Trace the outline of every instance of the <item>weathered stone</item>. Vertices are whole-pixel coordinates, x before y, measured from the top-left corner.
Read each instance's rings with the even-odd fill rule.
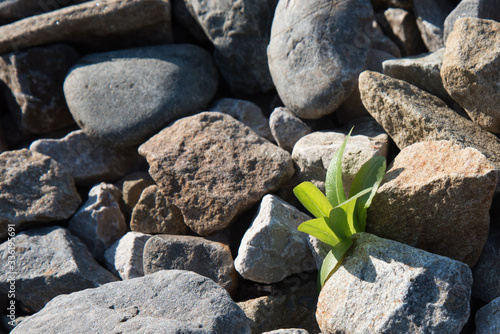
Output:
[[[498,315],[500,312],[500,297],[495,299],[485,306],[478,310],[475,317],[476,330],[475,334],[494,334],[500,332],[500,318]]]
[[[265,194],[276,190],[294,174],[293,166],[289,153],[279,148],[256,134],[252,130],[230,116],[216,112],[205,112],[194,116],[183,118],[166,128],[139,147],[139,153],[147,158],[150,167],[149,172],[166,198],[181,210],[186,224],[197,233],[203,235],[213,234],[226,228],[236,217],[259,201]]]
[[[0,27],[0,54],[15,51],[29,47],[61,42],[67,42],[73,45],[93,49],[105,50],[151,44],[168,43],[172,41],[170,2],[162,0],[153,0],[149,1],[135,0],[124,1],[118,0],[95,0],[31,17]]]
[[[478,150],[471,148],[463,148],[450,141],[418,142],[402,150],[395,159],[383,180],[368,211],[367,231],[382,237],[394,240],[463,262],[473,266],[477,261],[486,242],[489,228],[489,211],[498,177],[495,167]]]
[[[145,234],[138,232],[127,232],[123,237],[118,240],[110,247],[105,251],[104,256],[106,267],[112,272],[124,280],[144,276],[143,265],[143,253],[145,244],[152,235]]]
[[[146,172],[136,172],[126,176],[116,183],[115,185],[121,190],[125,209],[127,215],[131,215],[133,209],[139,200],[143,190],[150,186],[155,184],[150,175]]]
[[[275,13],[268,50],[269,66],[274,83],[281,99],[287,108],[300,118],[316,119],[333,112],[351,93],[355,87],[359,73],[365,69],[365,64],[371,43],[364,30],[369,30],[373,21],[373,11],[369,0],[348,0],[334,3],[324,0],[290,2],[283,0],[278,3]]]
[[[188,1],[184,0],[171,0],[173,24],[174,32],[177,27],[175,25],[176,20],[179,21],[180,25],[187,30],[198,43],[195,44],[199,45],[210,45],[211,43],[205,33],[203,29],[198,22],[193,16],[188,8]],[[175,40],[177,43],[177,32],[175,32]]]
[[[5,238],[7,234],[7,226],[13,224],[17,234],[32,223],[51,222],[69,218],[76,210],[82,201],[76,190],[72,178],[61,165],[49,157],[26,149],[14,151],[6,151],[0,155],[0,238]]]
[[[179,208],[166,199],[156,185],[151,185],[142,192],[141,196],[132,213],[130,225],[131,230],[139,232],[156,234],[160,233],[169,234],[179,234],[181,235],[189,233],[189,228],[184,222],[183,216]]]
[[[123,50],[87,55],[78,62],[69,73],[64,83],[64,90],[68,105],[75,120],[88,136],[110,146],[130,146],[140,144],[170,122],[202,110],[212,98],[217,88],[218,78],[217,71],[209,53],[195,45],[175,44]]]
[[[73,0],[43,1],[23,0],[12,0],[10,1],[4,1],[0,2],[0,25],[3,25],[32,16],[56,10],[67,6],[79,4],[89,0]]]
[[[77,184],[91,186],[101,181],[108,182],[115,181],[130,172],[137,169],[144,163],[144,159],[138,154],[136,148],[127,148],[123,149],[106,147],[92,140],[82,130],[78,130],[70,133],[63,138],[59,139],[41,139],[33,142],[30,146],[30,150],[49,156],[64,166],[69,172]]]
[[[464,18],[456,21],[454,29],[448,39],[441,72],[444,86],[453,99],[459,103],[466,111],[472,120],[483,128],[491,132],[500,133],[500,22],[473,18]]]
[[[299,118],[297,117],[286,108],[280,107],[274,110],[270,116],[269,123],[272,135],[280,147],[291,153],[294,146],[298,140],[311,132],[311,128]]]
[[[273,283],[278,282],[290,275],[307,271],[315,270],[316,266],[308,245],[308,235],[298,231],[297,226],[311,218],[275,195],[266,195],[262,200],[258,213],[252,224],[243,237],[239,248],[238,255],[235,261],[235,269],[246,279],[263,283]]]
[[[448,0],[442,0],[438,1],[430,0],[413,0],[413,10],[417,18],[417,24],[421,34],[421,36],[427,48],[431,52],[436,51],[444,46],[443,35],[444,23],[447,16],[453,9],[453,4]]]
[[[324,259],[328,253],[332,248],[331,246],[310,235],[309,238],[309,246],[316,264],[318,271],[320,270]]]
[[[476,264],[472,269],[474,281],[472,289],[472,296],[487,302],[489,302],[496,298],[500,297],[500,230],[495,228],[491,228],[488,239],[483,249],[480,257]]]
[[[316,315],[322,333],[431,333],[454,334],[459,333],[469,317],[470,308],[469,304],[472,276],[469,268],[461,262],[413,248],[400,243],[379,238],[366,232],[354,235],[354,242],[338,270],[328,279],[320,293]]]
[[[13,283],[15,287],[15,298],[34,311],[39,311],[53,298],[59,295],[94,287],[117,280],[117,278],[98,264],[81,241],[70,234],[68,230],[56,226],[29,230],[19,233],[13,238],[0,245],[0,292],[6,296]]]
[[[227,292],[208,278],[187,271],[169,270],[139,278],[107,284],[99,288],[86,290],[55,298],[42,310],[19,324],[11,333],[15,334],[28,333],[32,334],[53,333],[91,333],[97,330],[103,333],[184,333],[210,334],[208,333],[249,334],[249,321],[243,312],[231,298]]]
[[[120,190],[112,184],[103,183],[93,186],[89,193],[88,199],[69,221],[68,228],[72,233],[80,238],[87,246],[94,257],[104,263],[104,253],[114,242],[122,237],[127,231],[127,224],[120,207],[122,196]]]
[[[263,332],[262,334],[308,334],[310,333],[306,330],[302,329],[288,328],[290,329],[280,329],[267,332]]]

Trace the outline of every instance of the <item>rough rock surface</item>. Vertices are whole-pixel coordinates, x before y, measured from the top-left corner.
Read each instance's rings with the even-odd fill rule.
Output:
[[[64,83],[64,91],[69,108],[78,125],[92,138],[107,145],[116,146],[130,146],[140,144],[170,122],[199,111],[207,105],[215,93],[218,81],[217,71],[209,53],[197,46],[184,44],[175,44],[114,51],[88,55],[82,58],[70,71]]]
[[[267,332],[263,332],[262,334],[308,334],[310,333],[306,330],[298,328],[288,328],[286,329],[280,329]]]
[[[308,235],[297,230],[298,226],[311,218],[275,195],[266,195],[262,200],[258,213],[252,224],[243,237],[239,248],[238,255],[235,261],[235,269],[246,279],[263,283],[272,283],[279,282],[289,275],[317,269],[308,244]]]
[[[424,42],[430,52],[433,52],[443,47],[444,47],[443,34],[445,20],[448,15],[453,9],[453,4],[448,0],[442,0],[438,1],[430,0],[413,0],[413,10],[417,17],[417,24]]]
[[[0,292],[6,296],[9,290],[11,278],[14,280],[16,298],[32,310],[39,311],[53,298],[61,294],[66,294],[88,288],[93,288],[117,280],[117,278],[98,264],[83,243],[77,238],[71,235],[68,230],[55,226],[29,230],[17,234],[13,241],[7,241],[0,245]],[[14,265],[11,267],[8,250],[15,248]],[[12,247],[8,243],[13,243]]]
[[[37,1],[37,2],[30,0],[12,0],[10,1],[2,1],[0,4],[0,25],[4,25],[28,17],[38,15],[43,12],[49,12],[60,8],[85,2],[89,0],[77,0],[51,1]]]
[[[476,328],[476,334],[492,334],[500,332],[500,318],[498,315],[500,312],[500,297],[492,301],[488,304],[480,309],[476,314],[475,318]]]
[[[249,321],[243,312],[231,298],[227,292],[211,280],[191,272],[174,270],[168,270],[139,278],[107,284],[101,287],[61,296],[54,299],[42,310],[19,324],[11,333],[15,334],[70,333],[91,333],[97,330],[103,333],[192,333],[207,334],[211,333],[250,334]]]
[[[14,151],[6,151],[0,155],[0,238],[5,238],[7,234],[7,224],[13,224],[17,233],[26,228],[30,223],[41,222],[51,222],[69,218],[76,210],[81,203],[81,199],[75,188],[73,180],[63,167],[50,157],[25,149]]]
[[[359,73],[365,69],[365,64],[370,46],[370,39],[364,31],[370,29],[373,19],[373,11],[369,0],[350,0],[333,2],[325,0],[316,0],[312,1],[280,1],[277,6],[271,32],[271,38],[268,48],[269,68],[278,93],[285,106],[298,117],[309,119],[316,119],[333,112],[354,90]]]
[[[320,293],[316,315],[322,333],[431,333],[454,334],[459,333],[469,317],[470,308],[469,304],[472,276],[469,268],[463,263],[430,253],[396,242],[379,238],[367,233],[361,233],[354,236],[354,244],[346,254],[342,264],[326,283]]]
[[[500,133],[500,22],[473,18],[464,18],[456,21],[454,30],[449,36],[441,70],[444,86],[453,99],[459,103],[466,111],[472,120],[488,131],[495,133]]]
[[[211,279],[230,292],[234,291],[237,283],[237,278],[233,263],[233,259],[229,247],[225,244],[218,242],[208,240],[200,237],[167,235],[157,235],[147,241],[144,248],[143,261],[144,274],[148,275],[161,270],[170,270],[175,269],[192,271]]]
[[[139,153],[147,159],[150,166],[149,172],[167,199],[181,209],[186,224],[198,234],[206,235],[221,231],[231,223],[238,214],[249,208],[261,199],[263,195],[276,190],[294,174],[293,166],[289,153],[279,148],[256,134],[252,130],[230,116],[215,112],[205,112],[194,116],[183,118],[166,128],[139,147]]]
[[[125,205],[125,210],[128,215],[131,215],[133,209],[139,200],[143,190],[150,186],[155,184],[154,182],[147,172],[143,172],[139,172],[131,173],[123,178],[115,184],[122,192],[123,201]]]
[[[480,257],[476,264],[472,269],[474,281],[472,289],[472,296],[487,302],[489,302],[496,298],[500,297],[500,230],[496,228],[491,227],[488,239],[483,249]]]
[[[295,144],[300,138],[301,138],[311,132],[311,128],[299,118],[297,117],[286,108],[280,107],[274,110],[270,116],[269,125],[272,135],[280,147],[291,153]]]
[[[487,160],[485,156],[473,148],[463,148],[450,141],[433,141],[416,143],[402,150],[395,159],[384,177],[368,211],[367,231],[382,237],[394,240],[466,263],[472,267],[476,263],[487,240],[489,228],[489,210],[498,178],[498,174],[493,164]]]

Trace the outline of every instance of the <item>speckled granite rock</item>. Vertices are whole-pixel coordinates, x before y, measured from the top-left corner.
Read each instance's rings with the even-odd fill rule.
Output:
[[[496,298],[500,297],[500,230],[497,228],[490,227],[490,231],[488,239],[483,249],[480,257],[476,264],[472,269],[474,281],[472,289],[472,296],[487,302],[489,302]]]
[[[500,297],[495,299],[488,304],[482,308],[477,312],[475,317],[476,329],[476,334],[494,334],[500,332],[500,318],[498,315],[500,311]]]
[[[299,118],[297,117],[286,108],[281,107],[277,108],[270,114],[269,125],[272,135],[279,146],[289,152],[292,152],[294,145],[298,140],[311,132],[311,128]]]

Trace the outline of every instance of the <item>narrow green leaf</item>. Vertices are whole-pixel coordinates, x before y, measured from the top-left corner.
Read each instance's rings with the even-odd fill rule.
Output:
[[[351,238],[348,238],[343,240],[334,247],[332,249],[327,255],[324,260],[320,272],[320,284],[322,289],[327,279],[329,279],[332,274],[339,268],[343,257],[347,251],[352,245],[353,242]]]
[[[299,225],[298,230],[309,234],[315,237],[323,242],[332,246],[333,247],[337,245],[340,241],[338,237],[333,233],[328,224],[328,221],[326,217],[322,217],[310,220],[309,220]]]
[[[340,240],[347,238],[351,235],[349,227],[347,215],[344,207],[335,207],[330,213],[328,225],[329,225],[331,229]]]
[[[336,206],[335,208],[342,207],[346,208],[349,203],[359,198],[368,193],[372,190],[372,187],[370,187],[356,194],[345,201]]]
[[[307,210],[311,212],[314,216],[318,218],[323,217],[329,217],[329,213],[333,208],[328,200],[325,196],[315,185],[310,182],[303,182],[295,187],[293,191],[295,195]]]
[[[325,183],[326,196],[332,206],[336,206],[340,203],[344,202],[346,199],[345,193],[342,180],[342,159],[346,144],[350,136],[353,129],[352,128],[343,143],[334,155],[328,166]]]
[[[358,198],[354,198],[346,204],[345,210],[347,216],[347,220],[350,232],[350,235],[360,232],[360,227],[358,223],[357,215],[355,213],[355,209]]]

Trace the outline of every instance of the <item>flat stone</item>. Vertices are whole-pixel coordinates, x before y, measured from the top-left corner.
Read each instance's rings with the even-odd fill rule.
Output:
[[[143,190],[139,200],[133,210],[130,225],[131,230],[139,232],[156,234],[160,233],[169,234],[178,234],[183,235],[188,233],[190,229],[184,222],[183,216],[181,210],[176,206],[167,200],[156,185],[152,185]]]
[[[282,281],[286,277],[298,273],[315,270],[316,266],[308,245],[308,235],[297,230],[297,226],[311,218],[275,195],[266,195],[262,200],[258,213],[251,226],[245,233],[241,242],[235,262],[235,268],[243,278],[262,283],[273,283]]]
[[[485,306],[478,310],[475,317],[476,329],[476,334],[492,334],[500,332],[500,317],[497,315],[500,311],[500,297],[495,299]]]
[[[64,167],[49,157],[26,149],[14,151],[6,151],[0,155],[0,239],[7,237],[7,226],[13,224],[17,233],[35,223],[47,223],[67,219],[73,214],[81,203],[81,199],[76,190],[73,180]]]
[[[64,83],[64,90],[67,102],[74,119],[90,138],[111,146],[131,146],[140,144],[157,132],[170,122],[182,117],[201,111],[213,97],[217,88],[218,75],[210,54],[197,46],[185,44],[175,44],[123,50],[88,55],[82,58],[70,71]]]
[[[40,139],[33,142],[30,146],[30,150],[49,156],[65,167],[78,185],[91,186],[102,181],[105,182],[112,182],[137,169],[144,163],[144,159],[138,154],[136,148],[113,148],[102,145],[92,140],[81,130],[71,132],[64,137],[59,139]]]
[[[133,209],[139,200],[143,190],[150,186],[155,184],[154,182],[147,172],[138,171],[140,172],[135,172],[128,175],[123,178],[115,184],[121,191],[126,213],[130,216]]]
[[[68,230],[57,226],[34,229],[18,233],[12,240],[0,244],[0,290],[2,294],[7,295],[13,280],[15,287],[15,298],[33,311],[40,311],[50,300],[59,295],[90,288],[94,288],[118,279],[98,264],[83,243],[77,238],[71,235]],[[13,249],[15,254],[9,256]],[[12,265],[9,261],[13,261]]]
[[[122,196],[120,190],[113,185],[102,182],[94,186],[89,192],[88,199],[69,221],[68,228],[72,233],[80,238],[87,246],[94,257],[104,263],[104,253],[112,244],[123,236],[127,231],[128,227],[120,207]]]
[[[374,18],[370,0],[349,0],[333,3],[326,0],[292,2],[280,1],[275,12],[268,51],[269,68],[278,93],[285,106],[297,116],[306,119],[316,119],[334,112],[347,98],[355,88],[358,75],[364,69],[371,43],[363,27],[370,28]]]
[[[224,229],[237,218],[237,216],[254,205],[267,193],[275,191],[293,175],[293,165],[289,153],[279,148],[256,134],[249,128],[230,116],[216,112],[205,112],[197,115],[181,119],[166,128],[139,147],[139,153],[147,159],[150,166],[149,172],[158,185],[164,196],[181,210],[186,224],[195,232],[202,235],[213,234]]]
[[[12,0],[10,1],[2,1],[0,4],[0,25],[4,25],[16,21],[32,16],[42,14],[40,13],[45,13],[59,9],[63,7],[79,4],[89,0],[74,0],[52,1],[39,1],[35,2],[31,0]]]
[[[169,270],[139,278],[107,284],[99,288],[86,290],[68,295],[61,296],[53,300],[42,310],[19,324],[11,333],[15,334],[28,333],[34,334],[51,333],[90,333],[98,330],[103,333],[184,333],[207,334],[211,333],[250,334],[249,321],[243,312],[231,298],[227,292],[208,278],[187,271]]]
[[[490,302],[494,299],[500,297],[500,230],[496,228],[491,227],[488,239],[483,249],[480,257],[476,264],[472,269],[474,281],[472,289],[472,296],[486,302]]]
[[[87,48],[94,50],[112,49],[142,45],[167,43],[172,42],[171,19],[171,10],[169,1],[157,0],[148,1],[136,0],[125,1],[117,0],[95,0],[34,16],[0,27],[0,54],[11,52],[30,47],[62,42],[68,42],[75,46]]]
[[[396,242],[379,238],[366,232],[354,235],[354,242],[338,270],[328,279],[320,292],[316,315],[322,333],[433,333],[454,334],[459,333],[469,317],[470,307],[470,293],[472,282],[472,275],[467,265],[442,256],[436,255]]]
[[[472,148],[463,148],[450,141],[433,141],[416,143],[404,149],[398,154],[384,177],[380,186],[367,213],[367,231],[375,234],[381,237],[394,240],[466,263],[472,267],[477,261],[486,242],[489,228],[489,210],[498,178],[498,174],[493,164],[489,162],[483,154]]]
[[[144,276],[143,265],[143,254],[145,243],[153,236],[137,232],[127,232],[123,237],[118,240],[105,251],[104,256],[106,267],[112,272],[124,280],[140,277]]]
[[[295,144],[298,140],[311,132],[311,128],[305,123],[286,108],[282,107],[279,107],[274,110],[270,116],[269,123],[272,135],[280,147],[291,153]]]
[[[463,18],[456,21],[454,30],[449,36],[441,70],[444,86],[453,99],[463,107],[472,120],[483,128],[494,133],[500,133],[500,22],[473,18]]]
[[[427,48],[431,52],[436,51],[444,46],[443,36],[444,24],[446,18],[453,9],[454,6],[452,2],[448,0],[432,1],[434,0],[413,0],[413,10],[417,18],[417,24],[421,34],[421,36]]]

